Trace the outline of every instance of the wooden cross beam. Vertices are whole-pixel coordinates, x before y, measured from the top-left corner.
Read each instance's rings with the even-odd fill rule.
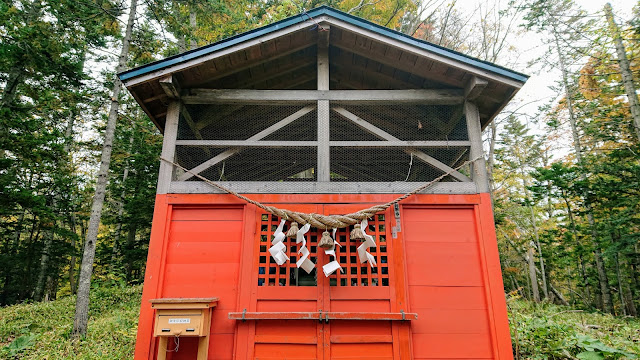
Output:
[[[315,109],[316,105],[309,105],[288,116],[271,126],[248,138],[247,141],[253,141],[260,140],[290,124]],[[227,150],[216,156],[195,167],[191,171],[198,174],[206,170],[232,156],[238,153],[242,150],[241,147]],[[190,173],[184,173],[178,177],[177,181],[184,181],[189,179],[194,176]]]
[[[366,131],[379,138],[389,141],[401,141],[401,140],[359,117],[343,108],[339,107],[334,107],[333,110],[352,122]],[[413,149],[407,148],[405,152],[412,155],[429,165],[441,171],[445,172],[453,171],[451,176],[462,182],[471,182],[472,180],[463,174],[453,169],[449,166],[432,157],[421,151]]]
[[[343,103],[358,104],[413,104],[436,105],[451,105],[462,104],[464,100],[461,90],[451,89],[385,90],[257,90],[233,89],[199,89],[190,89],[181,99],[185,104],[244,104],[267,105],[303,103],[324,100]]]

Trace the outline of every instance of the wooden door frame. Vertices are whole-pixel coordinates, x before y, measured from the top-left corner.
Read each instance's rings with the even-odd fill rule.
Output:
[[[264,212],[253,205],[246,205],[244,218],[245,222],[240,273],[238,299],[239,310],[246,309],[251,312],[257,310],[259,285],[256,280],[259,266],[260,244],[256,239],[261,223],[260,215]],[[389,267],[389,295],[390,311],[395,312],[409,312],[408,293],[405,265],[404,245],[400,231],[396,239],[392,239],[392,227],[398,225],[393,214],[393,209],[388,209],[384,212],[385,218],[385,234],[387,241],[387,252]],[[240,359],[250,359],[254,357],[256,329],[255,321],[239,322],[236,329],[234,357]],[[410,321],[402,322],[392,321],[391,325],[393,357],[397,359],[411,359]],[[317,309],[330,310],[331,294],[330,278],[320,273],[322,265],[329,261],[327,256],[319,248],[316,254],[316,270],[318,277],[316,288]],[[331,324],[319,323],[317,325],[317,359],[331,359]],[[325,206],[342,206],[358,210],[368,203],[352,203],[326,202],[321,204],[317,202],[310,201],[296,204],[287,204],[288,208],[293,209],[297,207],[318,206],[318,212],[325,213],[329,210]]]

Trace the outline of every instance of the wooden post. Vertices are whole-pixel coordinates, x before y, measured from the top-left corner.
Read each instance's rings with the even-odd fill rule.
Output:
[[[180,104],[177,100],[171,102],[168,107],[164,135],[162,153],[162,158],[172,161],[175,161],[175,143],[177,138],[178,126],[180,111]],[[158,179],[157,194],[165,194],[169,192],[170,185],[173,175],[173,165],[161,160]]]
[[[470,153],[470,159],[480,158],[471,164],[471,170],[472,178],[476,184],[478,193],[489,193],[489,187],[483,149],[479,114],[477,106],[473,102],[466,101],[464,105],[464,111],[466,119],[468,135],[471,142]]]
[[[330,106],[328,100],[318,100],[318,106],[317,110],[318,120],[317,124],[318,128],[317,169],[317,182],[326,182],[330,181],[330,119]],[[317,28],[319,33],[318,39],[317,60],[317,90],[329,90],[329,55],[328,51],[329,39],[329,29],[327,25],[323,25]]]

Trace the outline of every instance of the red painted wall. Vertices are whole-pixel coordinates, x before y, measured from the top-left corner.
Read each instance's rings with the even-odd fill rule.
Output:
[[[395,287],[391,311],[405,310],[419,314],[418,320],[408,324],[395,324],[392,330],[393,336],[410,340],[394,345],[393,354],[378,353],[383,358],[388,356],[421,359],[512,359],[506,309],[489,195],[417,195],[403,201],[401,208],[402,230],[394,241],[393,261],[396,267],[393,271]],[[220,297],[219,306],[213,311],[209,359],[228,359],[275,355],[274,350],[284,351],[282,345],[254,347],[253,334],[273,335],[285,330],[276,328],[282,325],[274,321],[272,328],[266,324],[237,323],[227,319],[228,312],[247,308],[251,311],[272,311],[259,304],[257,286],[253,286],[256,269],[256,208],[228,195],[157,195],[139,323],[135,359],[155,359],[157,341],[152,336],[153,313],[148,300],[163,297]],[[391,200],[395,195],[271,195],[250,195],[255,200],[290,208],[296,204],[329,204],[332,212],[343,206],[351,210]],[[333,351],[287,351],[287,354],[307,354],[311,358],[345,356],[358,352],[358,345],[340,347],[333,345]],[[181,338],[180,352],[168,355],[169,359],[194,359],[194,339]],[[358,324],[342,328],[337,323],[331,325],[331,336],[350,335],[343,331],[361,332]],[[301,335],[307,328],[301,322],[299,332],[292,335]],[[276,308],[281,312],[286,301],[282,299]],[[356,306],[353,311],[377,311]],[[375,349],[378,344],[366,344],[367,350]],[[292,324],[287,324],[286,332],[291,334]],[[293,350],[301,345],[288,345]],[[283,311],[302,311],[297,308]],[[344,355],[338,349],[347,349]],[[259,288],[264,292],[270,288]]]

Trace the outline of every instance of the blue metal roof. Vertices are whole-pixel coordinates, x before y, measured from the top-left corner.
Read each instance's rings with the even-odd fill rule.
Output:
[[[206,55],[226,48],[270,33],[303,22],[308,21],[310,17],[329,16],[349,23],[356,26],[428,51],[472,66],[504,76],[523,83],[527,80],[528,76],[486,61],[481,60],[466,55],[410,36],[384,27],[363,19],[326,6],[321,6],[314,9],[253,30],[230,37],[209,45],[135,68],[118,74],[119,78],[123,81]]]

